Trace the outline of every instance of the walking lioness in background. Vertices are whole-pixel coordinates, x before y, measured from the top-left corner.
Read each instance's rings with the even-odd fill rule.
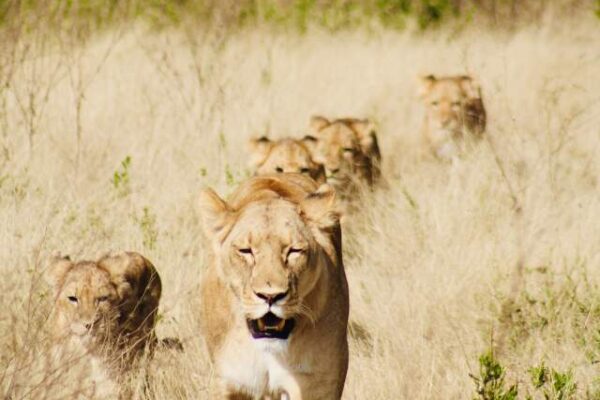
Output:
[[[438,157],[442,159],[451,159],[459,154],[466,136],[475,139],[479,139],[485,130],[486,124],[486,114],[479,84],[470,76],[454,76],[436,77],[432,74],[420,78],[419,85],[419,95],[425,106],[425,116],[422,128],[422,136],[428,148]]]
[[[46,273],[46,278],[54,293],[55,305],[50,320],[55,343],[68,351],[83,354],[92,358],[101,365],[108,376],[118,381],[121,373],[131,369],[147,347],[152,351],[156,343],[156,338],[154,330],[161,291],[161,280],[154,266],[140,254],[131,252],[124,252],[106,256],[97,261],[87,261],[73,262],[70,258],[57,255],[51,261]]]
[[[206,342],[220,380],[221,397],[233,399],[286,399],[295,400],[340,399],[343,390],[348,364],[347,326],[349,309],[349,297],[341,250],[341,232],[334,191],[329,185],[318,186],[312,179],[296,174],[277,174],[251,178],[240,185],[227,201],[221,199],[213,190],[207,189],[202,192],[200,201],[205,230],[214,254],[202,283],[202,305],[201,314]]]
[[[315,161],[324,164],[328,183],[330,183],[345,195],[352,191],[353,183],[363,183],[369,186],[375,185],[380,179],[381,156],[374,124],[367,119],[346,118],[330,120],[321,116],[312,116],[310,123],[311,134],[305,137],[304,141],[310,147]]]
[[[276,140],[272,140],[265,136],[250,141],[251,153],[251,166],[254,168],[257,175],[261,175],[279,173],[300,173],[309,176],[318,183],[325,183],[325,171],[323,165],[315,162],[312,158],[311,152],[303,141],[295,139],[287,138]]]

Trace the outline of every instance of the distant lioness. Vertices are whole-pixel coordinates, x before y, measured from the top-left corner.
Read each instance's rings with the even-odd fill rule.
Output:
[[[223,200],[211,189],[203,190],[200,201],[205,230],[214,254],[203,281],[201,290],[202,304],[201,314],[206,342],[220,380],[221,396],[231,399],[286,399],[295,400],[340,399],[343,390],[348,364],[347,328],[349,308],[348,290],[342,257],[340,228],[334,190],[327,184],[318,187],[313,180],[298,174],[277,174],[251,178],[240,185],[227,201]]]
[[[353,183],[360,182],[365,183],[370,187],[379,181],[381,174],[380,168],[381,162],[381,156],[374,124],[366,119],[346,118],[331,120],[321,116],[313,116],[310,121],[311,135],[305,136],[304,141],[310,146],[314,161],[324,164],[328,182],[335,186],[337,190],[342,190],[342,194],[347,194]]]
[[[55,304],[50,321],[55,342],[66,342],[86,350],[87,353],[106,361],[110,366],[109,371],[115,375],[130,368],[141,355],[147,346],[151,351],[156,343],[154,330],[161,291],[161,280],[154,266],[140,254],[131,252],[124,252],[105,256],[97,261],[72,262],[69,258],[58,255],[51,262],[46,272],[46,277],[54,292]]]
[[[251,140],[250,144],[252,153],[251,162],[256,171],[256,175],[261,175],[277,173],[298,173],[308,175],[318,183],[325,183],[325,171],[323,165],[313,161],[310,151],[304,143],[300,140],[287,138],[274,141],[264,136],[257,139]]]
[[[465,134],[472,138],[477,139],[483,134],[486,124],[486,113],[483,102],[480,87],[471,76],[458,76],[436,77],[431,75],[420,78],[419,94],[425,105],[426,109],[422,130],[423,138],[426,144],[437,157],[444,159],[450,159],[458,155]]]

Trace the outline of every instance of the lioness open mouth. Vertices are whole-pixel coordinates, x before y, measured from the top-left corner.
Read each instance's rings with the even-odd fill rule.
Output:
[[[289,319],[285,320],[278,317],[272,313],[269,312],[260,318],[252,320],[248,319],[247,324],[251,334],[256,339],[266,338],[281,339],[287,339],[294,327],[294,319]]]

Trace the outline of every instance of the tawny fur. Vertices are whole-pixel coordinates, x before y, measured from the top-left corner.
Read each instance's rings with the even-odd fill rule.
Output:
[[[325,183],[325,171],[323,165],[314,161],[310,152],[305,143],[301,140],[287,138],[276,140],[272,140],[264,136],[250,141],[251,153],[251,166],[254,168],[256,175],[261,175],[277,173],[299,173],[309,176],[318,183]]]
[[[422,137],[425,144],[433,154],[442,159],[450,159],[458,155],[466,139],[479,139],[486,129],[486,113],[480,87],[471,76],[455,76],[437,77],[430,75],[420,78],[419,94],[425,106],[425,116],[422,128]]]
[[[352,192],[356,183],[361,183],[371,187],[378,183],[381,177],[381,156],[374,124],[367,119],[343,118],[331,120],[321,116],[312,116],[310,124],[311,134],[304,139],[306,143],[310,145],[314,160],[324,165],[327,176],[327,181],[335,186],[344,197]]]
[[[57,256],[53,258],[46,272],[46,278],[54,293],[55,305],[50,320],[55,345],[62,356],[82,354],[90,358],[95,369],[118,381],[122,373],[131,370],[147,348],[152,352],[157,341],[154,330],[161,291],[161,281],[156,269],[149,261],[139,254],[131,252],[125,252],[105,256],[96,261],[73,262],[67,257]]]
[[[265,399],[286,397],[292,400],[340,399],[342,393],[348,365],[347,327],[349,308],[348,290],[342,258],[341,233],[333,188],[328,185],[318,186],[313,180],[298,174],[278,174],[252,178],[241,184],[228,200],[224,201],[210,188],[202,192],[201,205],[206,234],[212,248],[212,259],[202,283],[202,318],[205,340],[219,377],[221,394],[227,398]],[[247,319],[259,318],[269,310],[284,319],[294,318],[296,325],[288,339],[253,339],[246,323]],[[283,300],[271,306],[255,294],[263,292],[288,294]],[[252,249],[251,254],[241,253],[239,248]]]

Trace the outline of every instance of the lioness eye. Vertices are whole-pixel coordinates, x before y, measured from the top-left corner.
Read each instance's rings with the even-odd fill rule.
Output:
[[[77,297],[73,296],[68,296],[68,300],[73,303],[78,303],[78,301]]]
[[[301,168],[300,170],[300,174],[301,173],[305,174],[310,172],[310,169],[308,168]]]
[[[275,170],[277,173],[283,173],[283,168],[279,167],[276,167]]]
[[[343,148],[344,153],[345,152],[352,153],[354,152],[354,149],[353,148],[345,147],[347,148]]]
[[[252,255],[252,249],[250,248],[241,248],[237,250],[239,251],[239,253],[247,255]]]
[[[305,250],[301,248],[295,248],[293,247],[288,250],[288,256],[294,254],[299,254],[303,252]]]
[[[437,101],[432,101],[431,104],[432,106],[436,106],[440,103]]]
[[[101,296],[96,299],[99,302],[104,302],[108,300],[108,296]]]
[[[460,105],[460,102],[456,101],[454,103],[453,101],[451,105],[454,107],[456,107]]]

